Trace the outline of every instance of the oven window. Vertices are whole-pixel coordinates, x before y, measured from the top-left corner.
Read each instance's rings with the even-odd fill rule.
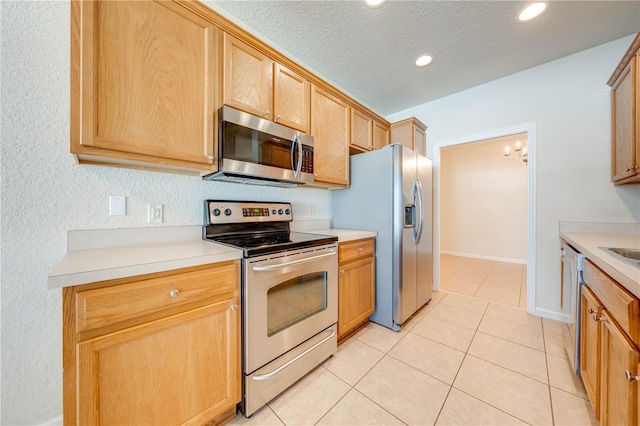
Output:
[[[327,272],[319,272],[300,276],[282,283],[268,290],[267,297],[267,333],[269,337],[282,331],[326,309],[327,305]]]

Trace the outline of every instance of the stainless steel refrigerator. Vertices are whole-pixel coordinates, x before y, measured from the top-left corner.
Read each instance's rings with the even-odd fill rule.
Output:
[[[407,319],[431,299],[433,278],[432,195],[432,161],[399,144],[392,144],[382,149],[352,156],[350,160],[350,188],[332,191],[332,219],[334,228],[376,231],[376,309],[370,320],[397,331]]]

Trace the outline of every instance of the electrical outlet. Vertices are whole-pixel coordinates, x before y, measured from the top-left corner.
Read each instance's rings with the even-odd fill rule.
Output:
[[[163,205],[161,204],[154,205],[150,204],[148,204],[148,223],[162,223],[163,221]]]

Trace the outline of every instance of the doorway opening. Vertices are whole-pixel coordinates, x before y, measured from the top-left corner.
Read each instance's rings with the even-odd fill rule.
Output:
[[[440,143],[434,145],[434,258],[441,261],[434,264],[434,289],[448,291],[525,309],[532,314],[535,308],[535,124],[531,123]],[[511,155],[504,155],[508,145]],[[526,154],[520,149],[526,147]]]

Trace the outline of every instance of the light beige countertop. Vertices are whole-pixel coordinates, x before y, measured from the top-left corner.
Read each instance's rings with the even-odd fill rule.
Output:
[[[242,250],[203,240],[192,240],[140,245],[88,249],[68,251],[48,275],[48,288],[58,288],[95,282],[164,271],[242,258]]]
[[[610,229],[594,226],[586,232],[584,228],[576,227],[560,227],[560,237],[566,241],[593,263],[637,297],[640,297],[640,265],[624,258],[608,250],[609,247],[640,249],[640,233],[637,224],[631,224],[626,228]]]
[[[317,230],[309,230],[304,232],[316,234],[329,235],[338,237],[338,242],[344,242],[358,240],[360,239],[376,237],[378,233],[371,231],[350,230],[340,229],[319,229]]]
[[[242,250],[209,241],[202,240],[202,226],[185,226],[183,227],[165,227],[69,231],[67,237],[67,252],[48,275],[48,288],[58,288],[170,270],[242,258]],[[375,237],[376,232],[323,228],[325,229],[301,229],[300,232],[337,236],[340,242]],[[327,226],[328,221],[318,223]],[[316,228],[308,225],[304,228]]]

